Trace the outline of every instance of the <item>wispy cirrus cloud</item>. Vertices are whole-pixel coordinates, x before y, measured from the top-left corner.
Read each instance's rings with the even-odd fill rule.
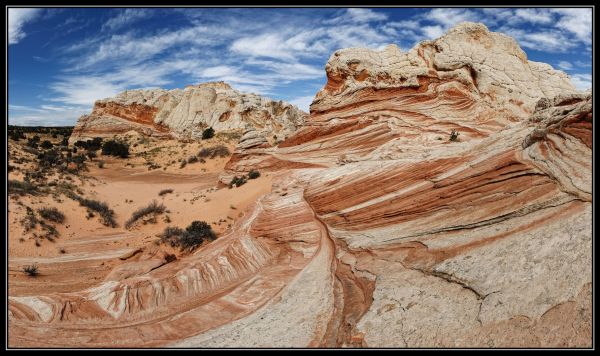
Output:
[[[117,15],[109,19],[102,27],[103,30],[115,31],[124,27],[132,24],[138,21],[149,18],[154,15],[155,12],[149,9],[139,8],[127,8],[129,9],[116,10],[120,12]]]
[[[25,32],[24,28],[26,24],[32,21],[41,14],[42,10],[33,8],[8,8],[8,29],[9,45],[15,44],[27,36]]]
[[[67,126],[71,125],[82,115],[89,111],[88,107],[82,106],[78,107],[74,106],[60,106],[44,105],[40,107],[31,107],[20,105],[9,105],[9,112],[8,125],[41,126]]]

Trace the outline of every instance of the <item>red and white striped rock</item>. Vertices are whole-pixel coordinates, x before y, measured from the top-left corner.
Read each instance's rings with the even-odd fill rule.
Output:
[[[222,178],[253,169],[276,173],[272,192],[260,199],[230,233],[192,255],[166,264],[161,254],[153,254],[129,268],[122,267],[96,287],[76,293],[9,297],[9,345],[29,346],[328,347],[592,347],[592,213],[592,93],[576,93],[564,74],[527,60],[514,41],[477,24],[461,24],[439,39],[422,43],[405,55],[390,46],[381,52],[352,49],[340,51],[327,65],[328,83],[315,99],[307,125],[277,146],[253,145],[237,148]],[[458,140],[449,140],[452,128],[459,132]]]

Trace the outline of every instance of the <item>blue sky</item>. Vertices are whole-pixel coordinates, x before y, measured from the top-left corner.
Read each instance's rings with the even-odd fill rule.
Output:
[[[337,49],[351,47],[382,48],[393,42],[405,51],[422,40],[437,38],[456,23],[463,21],[481,21],[493,31],[502,32],[516,38],[531,60],[545,62],[568,73],[579,90],[591,87],[592,34],[592,9],[542,8],[351,8],[274,9],[180,8],[51,8],[38,9],[9,8],[8,22],[9,124],[22,125],[73,125],[81,114],[90,112],[95,100],[112,96],[126,89],[159,87],[171,89],[208,81],[224,80],[237,89],[291,102],[306,110],[313,97],[326,81],[324,67],[331,54]]]

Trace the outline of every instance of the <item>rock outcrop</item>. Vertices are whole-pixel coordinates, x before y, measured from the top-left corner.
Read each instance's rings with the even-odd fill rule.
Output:
[[[248,125],[270,138],[275,135],[285,138],[303,124],[306,114],[293,105],[280,101],[276,101],[253,94],[240,93],[224,82],[212,82],[173,90],[156,89],[142,90],[128,90],[115,97],[96,101],[91,114],[82,116],[75,127],[70,138],[70,143],[94,137],[108,137],[134,130],[148,136],[163,138],[191,139],[196,140],[201,139],[203,130],[211,126],[216,131],[241,131]]]
[[[248,130],[222,178],[256,169],[275,173],[272,193],[261,198],[230,233],[187,258],[179,259],[140,275],[104,282],[97,287],[77,293],[31,296],[9,296],[9,345],[31,346],[314,347],[592,347],[592,95],[575,91],[565,75],[541,64],[529,62],[512,38],[490,32],[481,24],[464,23],[436,41],[424,41],[405,55],[392,46],[380,52],[351,49],[336,52],[327,65],[328,83],[311,105],[311,116],[304,127],[276,147],[267,147],[257,133]]]

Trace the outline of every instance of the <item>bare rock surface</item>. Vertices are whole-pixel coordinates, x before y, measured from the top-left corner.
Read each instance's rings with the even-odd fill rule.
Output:
[[[276,101],[253,94],[240,93],[223,82],[209,82],[183,89],[166,90],[162,89],[128,90],[114,97],[96,101],[91,114],[82,116],[79,120],[70,139],[71,142],[94,137],[107,137],[133,130],[148,136],[200,140],[204,129],[211,127],[217,132],[242,130],[248,125],[261,132],[269,134],[269,138],[275,134],[286,137],[303,124],[306,114],[293,105],[280,101]]]

